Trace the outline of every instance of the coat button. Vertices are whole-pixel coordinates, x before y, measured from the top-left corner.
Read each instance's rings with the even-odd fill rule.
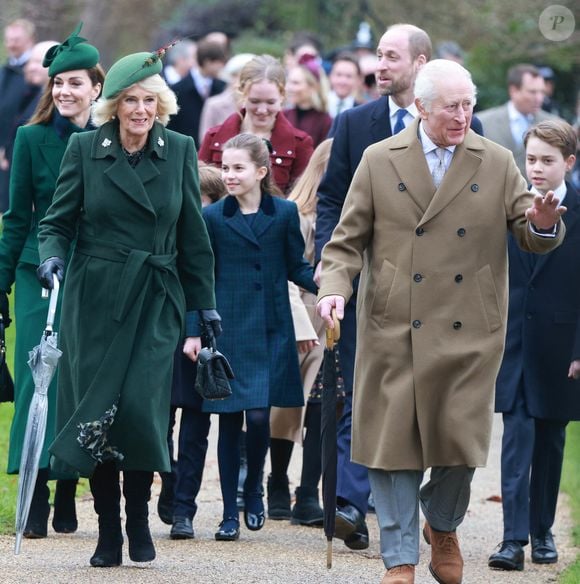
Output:
[[[255,270],[260,271],[261,269],[261,264],[257,263],[256,263],[254,267],[255,267]]]
[[[531,320],[533,317],[532,313],[527,313],[526,315],[526,319],[529,320]]]
[[[420,227],[418,227],[415,231],[416,235],[418,236],[422,236],[425,232],[424,228]]]
[[[472,184],[471,187],[471,191],[474,192],[478,192],[479,188],[479,185],[477,184]]]
[[[457,274],[455,277],[455,281],[456,283],[460,283],[463,279],[463,278],[462,274]]]
[[[278,156],[275,160],[276,165],[277,164],[281,164],[282,163],[282,159],[279,157]]]
[[[460,237],[464,237],[464,236],[466,232],[465,228],[459,228],[457,231],[457,235]]]
[[[277,154],[276,150],[273,150],[272,153],[272,155],[276,155]]]
[[[220,143],[218,142],[214,142],[214,146],[217,147],[219,147]]]
[[[398,184],[398,190],[402,192],[406,190],[406,188],[405,184],[401,182],[401,183]]]
[[[417,283],[422,281],[423,277],[420,273],[415,273],[413,277],[414,281],[417,282]]]
[[[287,153],[287,155],[292,155],[292,150],[288,150]]]
[[[259,283],[255,283],[254,288],[258,291],[262,290],[262,285]]]
[[[453,328],[456,330],[458,330],[462,328],[462,323],[459,321],[455,321],[453,324]]]
[[[412,322],[412,326],[416,329],[419,329],[422,325],[421,321],[419,320],[415,320]]]

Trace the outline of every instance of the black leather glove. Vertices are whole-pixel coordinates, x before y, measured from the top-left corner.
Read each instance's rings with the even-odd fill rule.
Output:
[[[0,313],[2,316],[5,329],[10,325],[11,319],[9,313],[9,306],[8,295],[5,291],[0,291]]]
[[[215,309],[204,309],[199,311],[199,313],[202,324],[210,335],[212,332],[214,337],[218,337],[222,332],[221,321],[221,317]]]
[[[52,290],[53,286],[53,275],[55,273],[60,283],[62,281],[64,274],[64,260],[58,257],[51,257],[44,260],[37,269],[37,276],[43,288]]]

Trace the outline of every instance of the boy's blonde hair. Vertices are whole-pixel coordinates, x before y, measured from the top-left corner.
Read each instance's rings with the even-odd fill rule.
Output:
[[[227,190],[221,176],[221,170],[215,166],[209,165],[200,161],[198,165],[200,189],[201,195],[208,197],[212,204],[216,202],[227,194]]]

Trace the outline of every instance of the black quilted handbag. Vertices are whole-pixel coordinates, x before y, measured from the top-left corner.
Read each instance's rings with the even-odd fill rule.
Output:
[[[230,365],[225,356],[218,351],[216,347],[215,337],[206,330],[206,334],[210,346],[202,348],[198,356],[197,365],[197,372],[195,384],[196,391],[206,400],[222,400],[232,396],[232,391],[228,380],[234,379],[234,375]]]
[[[0,402],[14,402],[14,384],[6,362],[5,330],[2,314],[0,317]]]

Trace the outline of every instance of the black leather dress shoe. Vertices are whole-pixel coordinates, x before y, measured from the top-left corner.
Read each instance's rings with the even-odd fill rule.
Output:
[[[524,551],[522,545],[517,541],[510,540],[502,542],[502,543],[499,551],[491,555],[488,560],[488,566],[491,568],[503,570],[513,570],[522,571],[524,568]]]
[[[174,517],[172,527],[170,533],[170,539],[175,540],[190,539],[194,539],[194,531],[192,525],[192,520],[187,517]]]
[[[369,536],[367,527],[364,516],[357,508],[352,505],[348,504],[346,505],[337,507],[336,511],[335,530],[335,537],[343,540],[346,546],[354,550],[360,550],[369,548]]]
[[[239,520],[236,518],[229,518],[224,520],[220,523],[218,531],[215,534],[215,539],[218,541],[234,541],[239,539],[240,530],[239,529]]]
[[[547,531],[543,536],[531,536],[532,553],[531,554],[533,563],[542,564],[550,564],[558,562],[558,554],[551,531]]]

